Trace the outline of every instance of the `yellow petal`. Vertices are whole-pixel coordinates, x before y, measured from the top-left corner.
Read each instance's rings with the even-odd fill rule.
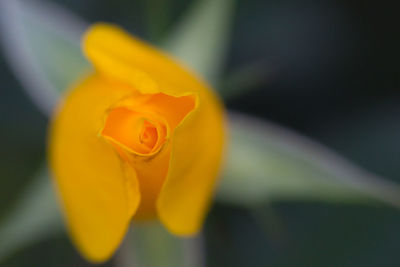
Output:
[[[144,178],[151,183],[154,179],[160,181],[160,175],[168,175],[157,200],[157,208],[159,218],[171,232],[183,235],[193,234],[200,229],[212,196],[220,167],[225,135],[225,125],[224,110],[220,101],[204,83],[174,61],[153,47],[131,36],[116,26],[105,24],[96,24],[89,29],[84,40],[84,51],[99,72],[106,77],[134,87],[143,94],[153,94],[162,93],[174,97],[196,95],[195,108],[189,112],[185,118],[178,122],[174,133],[171,137],[170,155],[163,154],[165,158],[158,157],[160,168],[150,168],[144,164],[136,164],[135,168]],[[169,163],[165,165],[167,158]],[[163,182],[165,177],[161,177]]]
[[[152,46],[130,35],[118,27],[109,24],[101,23],[93,25],[87,32],[83,42],[84,51],[86,55],[99,72],[109,77],[132,85],[143,94],[152,94],[161,92],[173,96],[182,96],[191,94],[199,89],[195,87],[191,87],[196,81],[195,77],[184,69],[163,53]]]
[[[50,160],[56,183],[61,196],[64,210],[72,237],[83,255],[88,259],[95,262],[102,261],[110,257],[120,243],[127,230],[128,225],[140,202],[139,188],[135,171],[131,166],[120,159],[118,154],[108,142],[99,135],[107,109],[113,104],[125,96],[131,94],[131,89],[114,85],[97,75],[92,75],[79,84],[67,97],[54,118],[50,139]]]
[[[159,196],[157,204],[160,219],[171,232],[181,235],[191,235],[196,233],[200,230],[214,191],[220,168],[224,145],[226,127],[224,113],[222,105],[211,91],[203,87],[199,87],[200,89],[198,108],[182,121],[180,125],[176,128],[172,143],[170,163],[167,178]]]

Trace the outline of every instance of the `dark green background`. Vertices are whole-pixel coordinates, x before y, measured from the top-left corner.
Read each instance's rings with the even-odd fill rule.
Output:
[[[228,108],[266,119],[295,130],[328,146],[366,169],[400,182],[400,34],[398,9],[394,1],[316,0],[309,1],[287,0],[238,0],[233,31],[223,78],[228,76],[239,68],[256,64],[263,75],[257,82],[249,85],[248,91],[227,101]],[[286,202],[257,208],[265,213],[267,223],[261,223],[254,215],[254,211],[216,204],[209,215],[205,228],[208,266],[309,266],[333,267],[400,266],[400,210],[380,205],[337,205],[318,203],[300,203]],[[47,120],[31,102],[10,70],[1,53],[0,65],[0,218],[7,213],[45,157]],[[169,29],[180,17],[192,1],[184,0],[158,0],[144,1],[54,0],[90,22],[101,21],[116,22],[141,37],[156,43],[160,42]],[[53,238],[23,249],[0,266],[89,266],[75,252],[66,236]],[[106,265],[113,266],[113,260]]]

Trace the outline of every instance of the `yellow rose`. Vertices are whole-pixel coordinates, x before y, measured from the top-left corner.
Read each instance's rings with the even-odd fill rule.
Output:
[[[184,236],[194,234],[200,229],[212,196],[220,166],[225,136],[225,120],[223,105],[206,85],[157,49],[129,35],[118,27],[105,24],[97,24],[88,29],[83,42],[84,52],[95,68],[95,72],[77,84],[61,103],[53,119],[50,137],[50,163],[72,238],[81,253],[89,260],[99,262],[109,258],[121,242],[132,220],[159,219],[171,233]]]

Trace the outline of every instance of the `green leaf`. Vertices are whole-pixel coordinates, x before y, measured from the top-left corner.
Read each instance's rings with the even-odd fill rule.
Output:
[[[146,24],[147,34],[151,42],[158,43],[163,40],[168,31],[170,25],[173,6],[174,2],[171,0],[141,0],[142,4],[144,7],[144,13]]]
[[[47,172],[43,169],[35,178],[12,211],[3,221],[0,221],[0,263],[8,256],[20,248],[44,239],[49,236],[63,231],[63,225],[62,220],[56,199],[53,191],[53,187]]]
[[[248,93],[255,89],[268,84],[271,78],[272,71],[268,68],[266,64],[258,63],[253,63],[251,64],[245,65],[238,68],[229,73],[220,84],[218,88],[221,96],[225,101],[236,98],[240,97],[244,93]]]
[[[118,266],[125,267],[133,267],[137,266],[144,267],[155,267],[159,266],[172,267],[184,267],[182,266],[199,267],[204,266],[205,263],[203,251],[202,235],[196,237],[188,238],[180,238],[169,233],[165,229],[160,223],[148,223],[144,224],[136,223],[126,237],[124,242],[119,250],[116,258]]]
[[[196,0],[195,3],[185,15],[179,24],[171,32],[164,45],[165,49],[188,66],[212,83],[216,81],[220,73],[222,65],[226,57],[231,26],[233,18],[234,4],[234,0]]]
[[[86,23],[56,5],[41,1],[25,0],[14,0],[12,1],[0,1],[0,26],[1,40],[7,58],[17,77],[39,108],[46,114],[50,114],[61,92],[66,89],[84,73],[90,68],[80,49],[80,38],[86,27]]]
[[[342,158],[326,148],[318,144],[287,130],[268,123],[241,115],[230,113],[231,138],[227,162],[217,197],[219,201],[248,206],[257,205],[270,201],[290,200],[345,201],[369,201],[373,199],[392,205],[400,206],[400,186],[361,169]]]

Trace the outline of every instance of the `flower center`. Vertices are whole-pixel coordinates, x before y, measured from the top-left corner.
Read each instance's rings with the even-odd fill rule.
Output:
[[[145,121],[144,124],[142,131],[139,137],[139,142],[146,146],[150,149],[152,149],[156,143],[158,138],[158,134],[157,129],[154,125],[147,121]]]
[[[133,153],[146,155],[158,151],[166,140],[167,133],[168,129],[163,119],[154,114],[140,113],[125,107],[119,107],[110,111],[106,119],[104,127],[101,132],[101,135],[115,144],[123,147]]]
[[[167,141],[173,134],[175,129],[188,113],[195,108],[195,96],[193,95],[178,97],[171,96],[160,93],[158,94],[135,94],[130,97],[122,99],[105,114],[105,120],[99,135],[111,142],[121,156],[125,157],[126,153],[140,155],[149,157],[159,152]]]

